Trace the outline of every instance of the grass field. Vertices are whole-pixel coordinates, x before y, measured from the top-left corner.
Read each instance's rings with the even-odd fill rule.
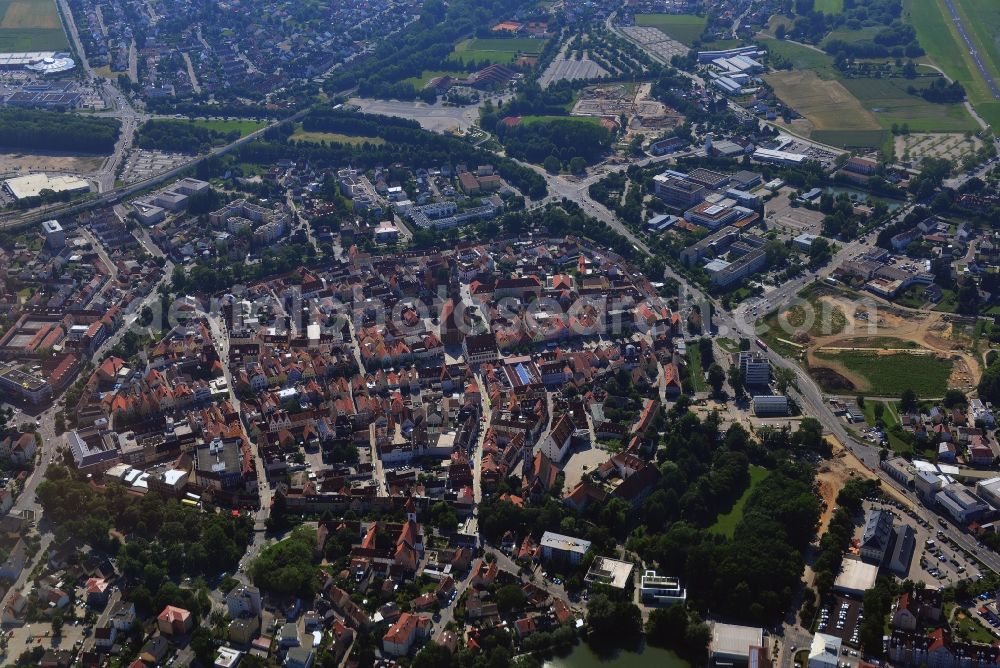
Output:
[[[904,353],[881,355],[875,352],[863,351],[840,351],[836,352],[817,352],[816,356],[821,359],[828,360],[841,364],[853,373],[867,381],[869,386],[863,392],[875,396],[886,396],[899,397],[905,389],[913,389],[920,397],[942,397],[947,389],[952,366],[951,360],[942,360],[933,355],[921,355]]]
[[[843,11],[843,0],[815,0],[815,6],[814,4],[815,11],[827,14],[836,14]]]
[[[456,46],[452,55],[463,63],[488,61],[492,63],[507,64],[513,63],[519,55],[539,55],[543,50],[547,40],[524,38],[513,38],[511,39],[468,39],[461,42]]]
[[[50,50],[58,51],[68,49],[68,44],[54,0],[0,0],[0,52],[8,52]]]
[[[745,506],[754,489],[766,478],[769,473],[767,469],[752,464],[749,468],[750,481],[745,491],[728,512],[718,516],[715,523],[709,528],[710,532],[732,537],[737,526],[742,519]]]
[[[643,26],[656,27],[670,37],[689,46],[701,36],[707,23],[707,18],[702,16],[683,14],[636,14],[635,19],[636,25]]]
[[[1000,102],[994,99],[975,65],[942,0],[904,0],[904,17],[916,30],[921,46],[926,50],[928,57],[951,77],[961,82],[966,89],[969,100],[986,122],[994,126],[1000,125]],[[963,23],[977,45],[978,51],[988,57],[984,58],[988,68],[1000,81],[1000,46],[996,41],[996,35],[1000,34],[1000,7],[992,0],[954,0],[963,19]]]
[[[841,41],[849,43],[853,43],[865,41],[872,41],[881,28],[876,26],[866,27],[855,30],[845,28],[832,31],[823,39],[823,46],[830,41]]]
[[[338,133],[320,132],[314,132],[303,130],[300,124],[296,124],[295,132],[291,135],[290,140],[295,141],[302,141],[314,143],[326,142],[329,143],[339,143],[349,145],[360,145],[366,143],[377,145],[385,144],[385,140],[379,137],[355,136],[351,136]]]
[[[223,133],[229,133],[235,131],[239,131],[241,137],[245,136],[266,126],[266,122],[251,120],[195,120],[189,122],[194,125],[208,129],[208,130]]]
[[[690,371],[691,385],[694,392],[708,392],[708,387],[701,361],[700,350],[697,345],[692,345],[687,347],[687,353],[688,367]]]
[[[791,42],[773,39],[762,40],[767,49],[773,54],[780,56],[791,63],[793,70],[813,70],[820,78],[833,80],[836,76],[833,66],[833,59],[826,53],[797,44]]]
[[[403,80],[402,83],[408,83],[418,90],[422,90],[433,78],[449,75],[458,78],[464,78],[468,76],[467,72],[448,71],[440,70],[426,70],[418,77],[411,77]]]

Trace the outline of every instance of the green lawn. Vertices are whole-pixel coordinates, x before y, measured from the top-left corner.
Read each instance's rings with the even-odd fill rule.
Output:
[[[636,14],[635,19],[636,25],[643,26],[656,27],[670,37],[686,45],[690,45],[701,36],[707,23],[707,18],[702,16],[683,14]]]
[[[746,45],[746,41],[739,39],[720,39],[709,42],[703,42],[700,47],[700,49],[707,50],[725,50]]]
[[[418,90],[422,90],[433,78],[449,75],[458,78],[464,78],[468,76],[468,73],[464,72],[437,70],[426,70],[418,77],[411,77],[403,80],[402,83],[408,83]]]
[[[239,130],[241,138],[266,126],[267,122],[254,120],[240,119],[233,120],[200,120],[188,121],[193,125],[205,128],[211,131],[223,133],[228,133]]]
[[[745,506],[754,489],[768,476],[769,470],[752,464],[749,468],[750,481],[744,492],[727,513],[721,514],[717,517],[716,521],[708,530],[713,533],[720,534],[728,537],[732,537],[737,526],[742,519]]]
[[[941,312],[954,313],[958,310],[957,296],[954,290],[950,289],[944,289],[942,292],[942,299],[936,304],[934,306],[932,310]]]
[[[465,40],[456,45],[452,56],[464,63],[480,63],[484,61],[501,64],[509,64],[514,62],[519,55],[539,55],[548,40],[524,38],[513,38],[511,39],[471,39]]]
[[[843,12],[843,0],[815,0],[815,4],[814,7],[815,11],[827,14],[837,14]]]
[[[881,28],[880,26],[872,26],[853,30],[845,28],[832,31],[823,39],[823,45],[831,41],[841,41],[849,43],[853,43],[865,41],[872,41]]]
[[[965,87],[970,101],[982,117],[990,124],[996,126],[1000,123],[1000,102],[994,99],[974,63],[970,54],[942,0],[904,0],[904,19],[915,27],[920,43],[932,61]],[[1000,33],[1000,10],[993,0],[954,0],[965,26],[977,43],[980,52],[989,56],[985,61],[995,77],[1000,77],[1000,46],[996,45],[995,36]]]
[[[947,389],[952,366],[951,360],[942,360],[931,354],[921,355],[902,353],[883,355],[867,351],[839,351],[837,352],[817,352],[816,356],[821,359],[833,361],[841,364],[853,373],[867,381],[869,387],[858,390],[867,395],[899,397],[905,389],[913,389],[920,397],[942,397]]]
[[[955,614],[951,621],[952,632],[961,639],[973,642],[985,644],[991,644],[995,639],[989,630],[984,626],[968,612],[960,609]]]
[[[837,77],[833,68],[833,58],[825,53],[812,49],[802,45],[786,41],[773,39],[763,39],[763,43],[770,53],[780,56],[791,63],[793,70],[813,70],[821,79],[833,79]]]
[[[692,389],[696,392],[707,392],[709,389],[702,366],[699,346],[695,343],[687,347],[687,357]]]
[[[739,352],[740,348],[739,342],[729,338],[723,337],[716,340],[716,341],[720,348],[730,353],[735,353]]]

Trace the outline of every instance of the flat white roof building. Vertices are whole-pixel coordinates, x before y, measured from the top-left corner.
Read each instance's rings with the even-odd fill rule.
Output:
[[[838,665],[842,644],[842,639],[834,636],[822,633],[816,633],[813,638],[810,650],[808,664],[808,668],[836,668]]]
[[[547,559],[554,558],[564,558],[573,563],[578,563],[591,547],[590,541],[546,531],[541,539],[542,556]]]
[[[604,584],[617,589],[624,589],[626,585],[634,567],[632,563],[605,557],[596,557],[590,569],[585,577],[585,582]]]
[[[686,592],[680,585],[679,578],[657,575],[656,570],[646,570],[640,579],[640,597],[643,602],[661,604],[671,604],[677,602],[682,602],[686,600]]]
[[[878,565],[866,563],[858,559],[847,557],[843,561],[841,569],[834,583],[834,590],[842,593],[860,596],[867,590],[873,587],[876,581],[879,569]]]
[[[3,188],[13,197],[18,200],[39,196],[42,190],[50,190],[54,192],[82,192],[90,190],[90,184],[85,180],[71,176],[59,175],[51,177],[43,173],[36,173],[12,178],[3,182]]]
[[[716,662],[748,662],[751,653],[749,648],[763,646],[763,628],[717,623],[713,624],[712,632],[711,657]]]

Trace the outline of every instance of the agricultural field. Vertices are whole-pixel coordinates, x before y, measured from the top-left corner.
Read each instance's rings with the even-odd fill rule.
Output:
[[[825,132],[836,131],[844,134],[844,139],[850,140],[851,133],[859,132],[867,133],[859,136],[877,135],[880,144],[883,130],[878,120],[840,81],[820,78],[814,70],[797,70],[781,71],[765,75],[765,79],[773,88],[777,96],[809,121],[814,132]],[[862,144],[852,141],[842,143]]]
[[[1000,101],[994,99],[975,64],[950,15],[942,0],[904,0],[904,18],[915,28],[920,43],[933,63],[946,72],[948,76],[959,81],[966,89],[969,100],[983,119],[988,123],[995,126],[1000,123]],[[996,35],[1000,33],[1000,7],[992,0],[954,0],[965,26],[984,58],[987,68],[996,80],[1000,81],[1000,46],[996,41]]]
[[[635,19],[636,26],[653,27],[657,28],[670,37],[689,46],[700,37],[706,27],[707,21],[706,17],[684,14],[636,14]]]
[[[43,51],[60,51],[68,48],[68,42],[54,0],[0,0],[0,52]]]
[[[948,381],[952,371],[953,361],[930,353],[888,352],[881,350],[846,350],[832,351],[825,349],[815,353],[816,357],[831,364],[837,371],[854,385],[854,390],[877,396],[899,397],[905,389],[911,389],[921,397],[942,397],[949,386]]]
[[[455,47],[452,57],[466,64],[471,63],[477,64],[487,61],[491,63],[507,65],[514,63],[519,56],[539,56],[548,40],[524,38],[512,38],[510,39],[468,39],[461,42]]]
[[[934,78],[923,77],[910,80],[903,78],[869,79],[844,79],[843,84],[862,104],[871,111],[884,129],[890,129],[893,124],[908,124],[911,132],[929,132],[960,133],[979,130],[978,126],[961,103],[947,104],[930,103],[918,96],[908,94],[907,89],[911,86],[920,89],[930,85]]]
[[[919,77],[911,80],[900,78],[846,78],[833,68],[833,59],[825,53],[795,44],[768,39],[767,47],[790,63],[794,69],[765,75],[765,79],[774,89],[779,98],[806,118],[809,137],[828,144],[847,147],[860,146],[881,147],[889,136],[885,131],[906,124],[912,132],[936,131],[950,133],[961,133],[978,130],[978,126],[962,104],[934,104],[908,92],[910,86],[917,88],[929,85],[933,78]]]

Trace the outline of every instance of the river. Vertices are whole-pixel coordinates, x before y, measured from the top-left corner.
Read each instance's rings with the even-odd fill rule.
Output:
[[[690,668],[689,664],[671,651],[655,647],[645,646],[637,652],[623,650],[610,657],[603,657],[593,652],[585,642],[581,642],[576,645],[571,653],[564,657],[557,656],[545,661],[544,668]]]

